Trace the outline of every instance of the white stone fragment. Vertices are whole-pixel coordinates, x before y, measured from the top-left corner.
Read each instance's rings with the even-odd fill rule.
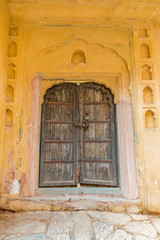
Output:
[[[106,224],[102,222],[94,222],[93,225],[94,230],[96,238],[96,240],[105,240],[108,235],[109,237],[109,233],[110,235],[113,229],[113,226],[111,225]]]

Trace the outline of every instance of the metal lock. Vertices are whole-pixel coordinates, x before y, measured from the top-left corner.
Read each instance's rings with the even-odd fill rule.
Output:
[[[87,129],[89,126],[85,123],[83,123],[82,126],[83,128]]]

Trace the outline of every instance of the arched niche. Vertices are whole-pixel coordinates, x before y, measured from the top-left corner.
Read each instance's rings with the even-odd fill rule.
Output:
[[[11,62],[8,66],[8,79],[15,79],[15,68],[16,66],[12,63]]]
[[[14,88],[10,85],[8,85],[6,91],[6,102],[13,102],[14,100]]]
[[[150,52],[150,48],[148,44],[144,43],[140,46],[140,57],[143,58],[150,58],[151,57]]]
[[[152,80],[152,70],[151,66],[150,66],[146,64],[144,65],[143,65],[141,69],[142,69],[142,80]]]
[[[147,104],[151,104],[154,103],[154,99],[153,92],[152,88],[150,86],[146,86],[143,90],[143,102]]]
[[[80,49],[76,49],[73,53],[72,55],[71,62],[73,64],[85,64],[86,62],[86,57],[85,52]]]
[[[29,90],[26,99],[26,107],[30,113],[27,123],[30,127],[28,133],[29,134],[28,141],[28,146],[30,150],[29,161],[29,175],[28,179],[29,195],[33,196],[37,187],[37,181],[38,175],[34,173],[39,164],[39,140],[40,118],[41,120],[40,111],[41,113],[40,105],[43,101],[43,97],[48,89],[52,87],[53,85],[65,82],[72,83],[91,82],[101,84],[110,89],[114,97],[114,104],[116,104],[117,118],[117,128],[119,132],[118,137],[119,146],[121,185],[121,194],[128,199],[136,199],[138,196],[138,192],[135,157],[134,143],[133,116],[131,93],[129,88],[130,86],[130,73],[125,59],[121,56],[115,50],[96,43],[89,43],[85,40],[81,39],[73,39],[63,44],[58,44],[52,47],[43,49],[34,57],[30,63],[30,66],[28,70],[28,77],[27,81],[30,82]],[[86,53],[87,51],[87,63],[79,65],[71,63],[71,57],[75,49],[82,49]],[[31,102],[28,104],[28,99]],[[129,169],[126,172],[125,169]]]
[[[156,128],[156,122],[155,113],[151,110],[147,110],[145,114],[145,128]]]
[[[13,116],[12,111],[8,108],[6,109],[6,113],[5,126],[8,127],[12,127],[13,121]]]
[[[16,57],[17,55],[17,44],[14,42],[12,42],[8,44],[8,57]]]

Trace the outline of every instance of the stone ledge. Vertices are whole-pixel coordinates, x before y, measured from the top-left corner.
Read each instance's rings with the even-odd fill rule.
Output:
[[[121,189],[118,187],[115,188],[111,187],[108,188],[104,187],[63,187],[58,187],[54,188],[40,188],[36,189],[36,195],[40,196],[45,195],[80,195],[105,195],[109,196],[109,195],[113,197],[113,195],[118,197],[119,196],[121,195]]]
[[[121,198],[108,198],[104,197],[100,198],[100,197],[97,198],[93,196],[55,196],[57,197],[45,196],[40,197],[36,196],[38,197],[24,198],[7,198],[3,197],[1,200],[0,205],[0,209],[2,210],[15,211],[39,211],[43,210],[52,211],[105,211],[121,213],[142,213],[143,211],[142,203],[138,200],[128,200]]]

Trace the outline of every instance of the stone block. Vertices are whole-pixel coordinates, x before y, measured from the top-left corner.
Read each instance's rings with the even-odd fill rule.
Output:
[[[47,237],[51,240],[63,240],[61,239],[67,240],[71,239],[73,235],[73,231],[75,222],[75,212],[54,212],[53,211],[52,216],[48,229],[47,233]]]
[[[115,232],[116,233],[114,233],[108,238],[106,239],[109,240],[134,240],[134,237],[130,234],[129,234],[126,232],[122,230],[117,229]]]
[[[75,234],[75,239],[78,240],[91,240],[95,239],[94,233],[92,227],[90,220],[90,218],[88,217],[86,212],[80,211],[82,212],[77,212],[76,217]]]
[[[126,212],[136,214],[140,213],[141,209],[142,208],[136,205],[126,205]]]
[[[12,240],[47,240],[46,236],[44,235],[46,234],[37,234],[35,235],[31,235],[24,237],[12,238]],[[9,238],[4,238],[7,240],[9,240]]]
[[[159,238],[154,239],[156,238],[149,238],[141,235],[137,235],[136,237],[135,235],[135,240],[159,240]]]
[[[37,233],[44,232],[46,228],[46,222],[40,221],[28,220],[30,221],[24,221],[23,224],[19,222],[20,223],[13,224],[15,225],[10,226],[9,231],[12,232],[12,231],[15,232],[30,233]]]
[[[16,217],[23,219],[23,218],[26,219],[34,219],[45,220],[49,220],[51,216],[51,212],[49,211],[30,211],[28,212],[24,212],[16,213],[15,217],[18,218]]]
[[[136,221],[131,222],[127,223],[127,224],[124,228],[126,231],[131,233],[139,235],[143,235],[147,237],[155,238],[157,236],[157,232],[155,228],[153,227],[151,223],[142,222]]]
[[[110,235],[113,230],[113,226],[102,222],[94,222],[93,225],[94,230],[95,234],[97,240],[105,240],[107,236],[108,237]]]
[[[5,230],[6,235],[15,234],[17,234],[40,233],[44,232],[46,229],[47,222],[42,220],[30,219],[23,219],[23,222],[21,218],[20,219],[14,218],[14,220],[12,216],[12,219],[7,222],[5,219],[4,223],[2,219],[0,222],[1,227],[2,226],[0,229],[0,234],[3,234]],[[7,225],[7,230],[6,228]]]
[[[160,233],[160,218],[156,217],[152,217],[151,220],[158,233],[159,235]]]
[[[121,205],[109,205],[108,208],[109,211],[117,213],[124,213],[125,211],[125,207]]]
[[[107,212],[102,212],[92,211],[88,211],[89,216],[93,218],[98,219],[100,221],[105,222],[112,225],[112,224],[115,225],[124,225],[128,223],[131,219],[131,217],[126,214],[115,213]]]
[[[135,214],[130,214],[131,217],[136,220],[141,221],[148,220],[148,216],[147,215]]]

